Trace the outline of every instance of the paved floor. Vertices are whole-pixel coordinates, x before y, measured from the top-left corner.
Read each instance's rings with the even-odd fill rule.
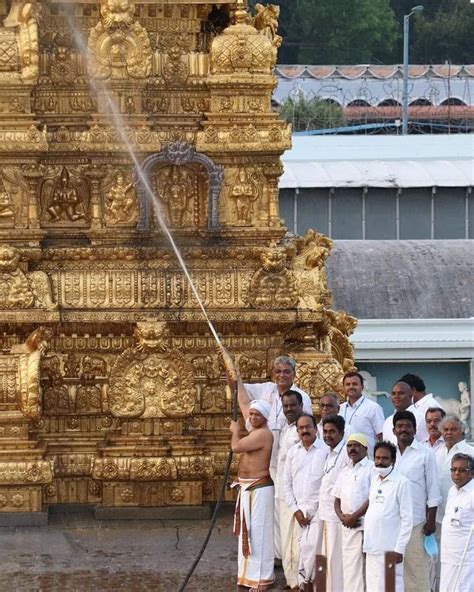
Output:
[[[210,521],[163,521],[155,520],[133,521],[95,521],[90,507],[51,507],[48,527],[32,527],[0,528],[0,592],[66,591],[77,592],[113,591],[142,592],[176,592],[193,562],[207,533]],[[208,546],[191,580],[186,588],[186,592],[235,591],[236,555],[236,540],[232,533],[232,508],[223,508]],[[282,570],[276,570],[277,582],[275,590],[283,590]]]

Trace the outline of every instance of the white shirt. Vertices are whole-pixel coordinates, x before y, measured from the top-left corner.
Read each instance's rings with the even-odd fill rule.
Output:
[[[382,433],[384,424],[384,418],[383,411],[380,405],[364,396],[361,396],[352,407],[348,401],[341,405],[339,414],[345,419],[346,425],[350,425],[357,432],[363,433],[368,438],[369,444],[369,449],[372,450],[375,443],[377,434]]]
[[[334,504],[335,498],[332,492],[337,479],[343,468],[352,465],[352,461],[348,458],[345,437],[334,449],[329,451],[324,467],[324,474],[321,485],[320,494],[319,519],[331,522],[340,522],[334,509]]]
[[[468,540],[470,531],[474,522],[474,481],[472,478],[467,484],[459,489],[454,484],[451,488],[448,495],[446,506],[446,511],[442,522],[441,539],[441,562],[450,564],[460,565]],[[471,543],[468,547],[463,563],[466,564],[474,564],[474,541],[471,537]]]
[[[370,485],[373,475],[373,463],[367,456],[354,465],[345,467],[338,476],[332,492],[333,496],[341,500],[341,511],[346,514],[351,514],[358,510],[369,498]],[[361,518],[361,525],[357,530],[363,529],[363,518]]]
[[[437,512],[437,521],[442,522],[444,516],[446,503],[449,492],[453,484],[450,470],[452,457],[457,453],[464,453],[474,457],[474,447],[470,446],[465,440],[462,440],[450,448],[449,452],[445,445],[438,450],[436,456],[438,470],[439,484],[442,497],[442,501]]]
[[[415,440],[410,444],[401,455],[397,446],[397,457],[396,464],[398,472],[405,476],[409,481],[411,485],[413,500],[413,526],[426,522],[426,511],[427,507],[438,507],[442,500],[438,479],[438,473],[436,461],[434,454],[431,450]]]
[[[278,452],[277,467],[275,483],[275,498],[285,499],[284,490],[284,471],[288,452],[291,447],[300,442],[296,426],[296,422],[285,425],[280,433],[279,447]]]
[[[272,431],[277,430],[281,430],[287,422],[287,420],[283,412],[281,397],[276,384],[273,382],[266,382],[253,384],[247,383],[244,384],[245,388],[251,399],[263,399],[272,405],[270,415],[268,421],[268,426]],[[295,390],[301,394],[303,401],[303,408],[304,412],[312,415],[313,413],[311,400],[308,394],[294,384],[287,390]]]
[[[397,441],[396,437],[393,432],[393,420],[395,413],[386,418],[383,428],[383,440],[391,442],[395,445],[397,445]],[[423,441],[426,436],[422,437],[419,435],[419,431],[421,424],[425,425],[425,420],[416,409],[413,404],[406,410],[412,412],[415,416],[417,427],[415,438],[419,441]]]
[[[442,436],[441,436],[436,440],[434,444],[431,444],[430,438],[428,434],[428,437],[424,439],[423,444],[425,446],[433,451],[435,455],[436,458],[438,453],[438,451],[445,445],[444,440]]]
[[[409,481],[395,469],[382,480],[378,474],[372,481],[369,494],[369,506],[365,516],[364,527],[364,540],[363,551],[370,554],[383,554],[387,551],[392,551],[403,554],[410,538],[413,525],[412,512],[412,497]]]
[[[412,407],[414,407],[416,411],[422,419],[419,426],[417,424],[417,439],[423,441],[429,436],[428,431],[426,425],[426,411],[430,408],[438,408],[443,409],[442,405],[435,399],[431,393],[429,393],[413,404]]]
[[[299,510],[303,512],[307,518],[315,516],[318,509],[321,482],[324,472],[324,467],[327,451],[321,447],[321,443],[317,437],[312,446],[307,450],[301,442],[289,449],[285,464],[284,481],[284,490],[286,503],[293,513]]]

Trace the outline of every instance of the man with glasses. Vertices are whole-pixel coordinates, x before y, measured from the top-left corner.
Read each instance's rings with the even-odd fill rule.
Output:
[[[340,412],[339,397],[336,393],[328,392],[323,395],[319,400],[320,420],[317,426],[319,439],[323,440],[323,425],[324,419],[337,415],[341,415]],[[344,433],[346,437],[356,432],[356,430],[351,426],[345,423]]]
[[[453,485],[449,491],[444,518],[443,517],[441,540],[441,571],[440,592],[472,592],[474,584],[474,541],[473,537],[474,521],[474,457],[463,453],[457,453],[452,457],[450,471]]]

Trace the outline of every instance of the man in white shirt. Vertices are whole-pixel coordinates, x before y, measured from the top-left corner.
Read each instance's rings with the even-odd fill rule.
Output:
[[[299,575],[298,582],[291,586],[291,590],[300,590],[298,585],[314,581],[315,555],[321,553],[321,538],[318,530],[319,526],[317,518],[317,514],[319,505],[321,481],[323,476],[327,449],[317,437],[315,417],[304,414],[297,419],[297,431],[301,441],[289,449],[285,464],[284,487],[286,502],[288,507],[293,514],[298,534]]]
[[[397,470],[408,479],[411,484],[413,507],[413,527],[411,536],[407,546],[404,564],[404,583],[406,592],[430,591],[429,567],[427,556],[424,550],[424,535],[430,535],[436,531],[436,509],[441,502],[441,495],[439,487],[436,460],[433,452],[415,439],[416,427],[416,419],[413,413],[409,411],[400,411],[394,414],[393,423],[393,430],[397,440]]]
[[[347,372],[343,378],[343,386],[345,395],[347,399],[340,407],[339,414],[345,419],[346,427],[349,425],[357,432],[365,434],[369,442],[369,450],[371,454],[375,442],[381,440],[384,422],[384,418],[383,411],[380,405],[370,400],[362,394],[364,383],[362,375],[356,372]]]
[[[283,410],[281,397],[286,391],[291,390],[299,392],[303,400],[303,411],[312,415],[312,404],[309,395],[294,384],[296,369],[296,363],[293,358],[286,356],[279,356],[273,360],[272,374],[273,382],[255,383],[243,383],[240,376],[237,377],[238,381],[239,405],[249,405],[251,400],[266,400],[271,406],[271,410],[268,425],[273,434],[273,443],[272,456],[270,464],[270,475],[275,481],[277,470],[279,441],[280,433],[286,422]],[[279,514],[276,510],[274,524],[274,548],[275,558],[281,559],[281,539],[279,521]]]
[[[414,414],[418,425],[425,420],[424,416],[421,416],[414,408],[412,404],[412,389],[407,383],[399,381],[393,385],[391,393],[391,400],[396,412],[408,410]],[[386,418],[383,428],[383,440],[388,441],[396,445],[397,444],[397,440],[393,431],[393,420],[394,414],[393,414]],[[419,440],[418,436],[415,437]]]
[[[441,546],[441,573],[440,592],[472,592],[474,585],[474,480],[474,457],[462,453],[458,453],[453,456],[451,463],[451,470],[452,480],[454,484],[449,491],[445,514],[442,525]]]
[[[406,548],[411,534],[413,518],[412,499],[410,482],[395,469],[397,451],[395,446],[388,442],[378,442],[374,448],[374,464],[377,475],[372,481],[369,494],[369,504],[364,521],[364,551],[366,555],[366,583],[368,592],[385,592],[385,553],[389,551],[397,553],[396,578],[395,591],[404,592],[403,577],[403,561]]]
[[[423,444],[432,449],[436,457],[437,451],[444,446],[444,441],[439,427],[442,420],[446,415],[446,412],[441,408],[431,407],[427,409],[425,416],[425,422],[428,434],[428,436],[424,439]]]
[[[332,492],[335,498],[335,511],[342,524],[342,536],[343,572],[344,590],[351,590],[351,592],[366,592],[363,547],[363,517],[367,509],[373,468],[373,463],[368,457],[368,440],[364,433],[354,433],[347,438],[347,453],[352,462],[352,466],[345,467],[338,476]]]
[[[442,406],[434,397],[431,393],[426,393],[426,389],[424,381],[419,376],[412,374],[406,374],[400,378],[400,381],[409,384],[412,390],[412,396],[413,406],[417,414],[425,419],[426,411],[430,408],[442,408]],[[428,436],[427,428],[424,422],[420,422],[417,427],[417,439],[423,442]],[[413,411],[413,409],[408,410]]]
[[[342,564],[343,560],[341,539],[342,529],[341,523],[335,511],[335,498],[332,492],[337,479],[342,469],[353,464],[348,456],[344,437],[345,431],[345,422],[341,416],[326,417],[323,421],[323,440],[330,450],[324,466],[324,475],[321,483],[319,513],[319,519],[323,538],[322,553],[327,559],[327,592],[339,592],[343,589]]]
[[[303,407],[302,398],[299,392],[290,390],[283,394],[282,398],[283,412],[287,421],[280,434],[277,469],[275,484],[275,508],[279,515],[281,544],[282,564],[287,584],[291,589],[298,585],[298,546],[297,539],[299,533],[293,511],[287,506],[285,492],[284,477],[287,455],[290,449],[300,441],[295,421],[303,414]]]
[[[464,438],[466,427],[462,421],[456,416],[452,415],[448,415],[443,418],[440,425],[440,429],[445,443],[438,451],[436,457],[438,468],[439,483],[442,497],[442,502],[438,510],[437,518],[438,522],[442,522],[444,515],[445,507],[449,491],[452,485],[451,474],[451,462],[454,455],[458,453],[464,453],[474,457],[474,448],[467,443]]]

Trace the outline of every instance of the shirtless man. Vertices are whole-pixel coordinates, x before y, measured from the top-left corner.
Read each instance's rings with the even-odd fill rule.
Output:
[[[239,493],[236,506],[235,525],[235,532],[239,537],[238,570],[238,584],[255,592],[265,590],[274,583],[273,529],[274,505],[274,487],[269,471],[273,440],[273,436],[267,424],[272,405],[262,400],[256,400],[240,405],[249,434],[241,438],[239,422],[232,421],[230,427],[232,433],[231,446],[233,452],[241,454],[238,471],[238,479]]]

